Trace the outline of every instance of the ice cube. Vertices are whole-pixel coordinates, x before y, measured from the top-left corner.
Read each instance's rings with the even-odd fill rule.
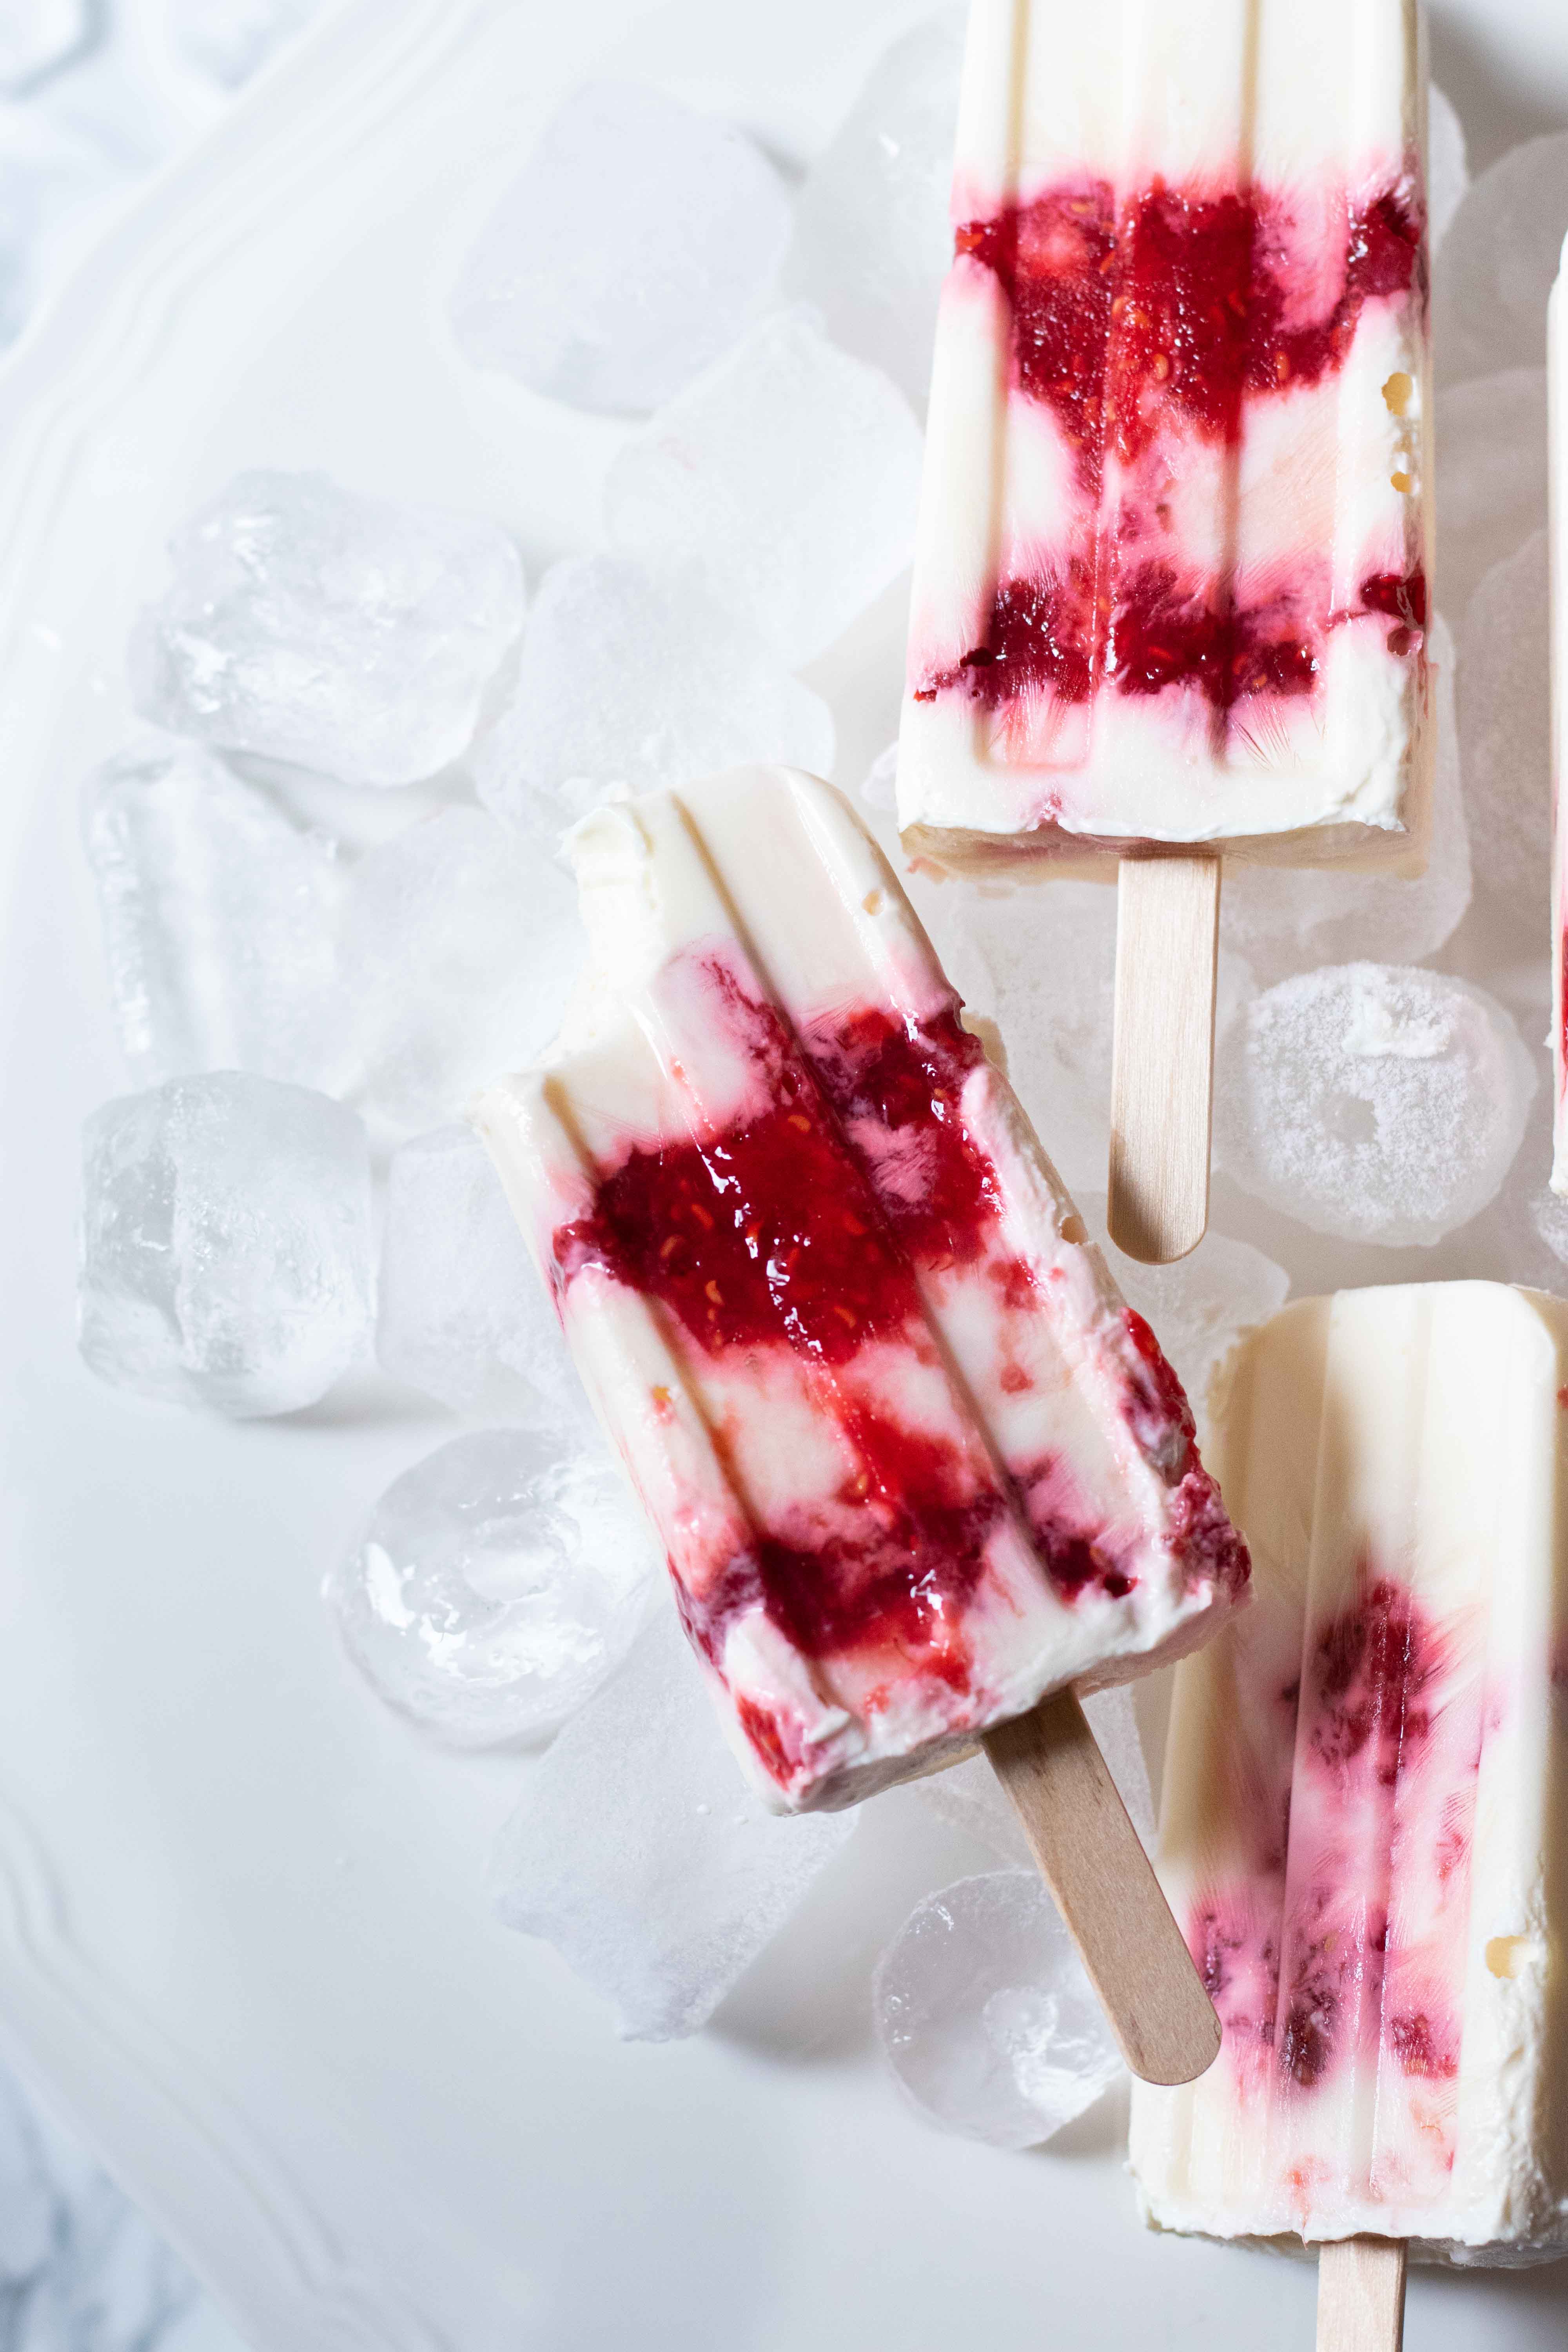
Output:
[[[710,591],[694,567],[665,574],[619,556],[567,559],[552,569],[542,584],[527,627],[516,691],[505,714],[479,745],[473,767],[479,795],[495,813],[536,840],[553,845],[561,832],[620,784],[637,792],[680,785],[700,775],[750,762],[784,761],[826,776],[833,760],[833,720],[826,702],[790,675],[751,623]]]
[[[160,739],[132,747],[91,772],[83,790],[83,834],[99,901],[114,1014],[131,1076],[139,1086],[215,1069],[244,1070],[338,1092],[349,1082],[353,1066],[336,973],[336,928],[342,877],[333,841],[295,824],[268,794],[237,777],[215,754],[188,742]]]
[[[1507,1011],[1485,992],[1447,973],[1363,962],[1317,970],[1286,980],[1248,1004],[1223,1039],[1216,1075],[1215,1139],[1216,1158],[1238,1183],[1318,1232],[1389,1245],[1434,1243],[1478,1213],[1497,1192],[1519,1148],[1537,1080],[1531,1058]]]
[[[910,1784],[933,1811],[1007,1861],[1033,1869],[1035,1864],[1016,1811],[984,1753]],[[1152,1843],[1155,1822],[1150,1780],[1130,1689],[1120,1686],[1087,1696],[1082,1702],[1087,1718],[1129,1813],[1145,1844]]]
[[[662,1566],[622,1478],[601,1444],[574,1447],[553,1424],[479,1431],[452,1439],[402,1475],[382,1494],[355,1545],[326,1579],[325,1595],[348,1654],[384,1700],[450,1746],[473,1747],[543,1739],[556,1731],[602,1685],[627,1651]]]
[[[1548,544],[1545,531],[1537,531],[1517,553],[1487,572],[1466,614],[1459,642],[1458,707],[1461,752],[1478,895],[1493,897],[1507,912],[1510,927],[1544,940],[1549,935],[1551,729],[1549,625],[1550,595]]]
[[[341,969],[363,1053],[366,1109],[388,1132],[405,1137],[460,1116],[476,1089],[532,1058],[552,1037],[583,949],[573,885],[549,857],[479,808],[457,805],[418,821],[359,859],[348,879],[342,931]]]
[[[787,1817],[770,1813],[732,1755],[672,1606],[658,1605],[624,1666],[531,1769],[521,1803],[500,1838],[490,1879],[498,1914],[508,1925],[552,1943],[579,1977],[613,2005],[622,2035],[648,2042],[680,2038],[700,2029],[854,1830],[853,1811]]]
[[[809,312],[795,309],[765,320],[658,414],[621,451],[610,467],[605,492],[605,532],[614,549],[651,564],[700,562],[721,600],[750,616],[786,665],[799,667],[825,650],[908,563],[912,551],[923,440],[905,397],[885,374],[833,346]]]
[[[1121,2075],[1121,2061],[1097,1998],[1046,1887],[1034,1872],[1006,1871],[960,1880],[921,1902],[881,1958],[875,1979],[874,2004],[879,2040],[901,2087],[929,2119],[950,2131],[1005,2147],[1023,2148],[1046,2141],[1090,2106]]]
[[[416,1138],[393,1155],[388,1176],[378,1288],[376,1348],[382,1369],[458,1410],[554,1417],[566,1425],[586,1426],[590,1415],[564,1348],[560,1327],[486,1150],[468,1128],[452,1125]]]
[[[861,785],[861,797],[868,807],[879,813],[889,814],[896,810],[896,787],[898,746],[896,741],[885,748],[873,761]]]
[[[1428,88],[1428,131],[1426,205],[1429,251],[1435,258],[1470,183],[1465,133],[1457,110],[1442,89],[1434,83]]]
[[[842,124],[809,173],[796,206],[794,238],[784,268],[785,289],[817,304],[836,341],[885,371],[922,408],[929,387],[938,296],[952,249],[950,198],[964,34],[964,11],[943,8],[904,35],[881,57]]]
[[[739,129],[643,86],[603,80],[581,89],[556,114],[468,252],[450,299],[449,313],[457,341],[475,365],[504,371],[534,391],[585,409],[629,415],[658,407],[738,337],[770,299],[790,231],[789,197],[773,165]]]
[[[1516,552],[1530,534],[1544,528],[1547,513],[1547,415],[1545,371],[1532,368],[1509,370],[1444,388],[1436,402],[1436,446],[1438,586],[1445,607],[1461,618],[1488,569]]]
[[[9,0],[0,15],[0,90],[9,96],[26,92],[88,45],[93,30],[87,0]]]
[[[1454,644],[1445,622],[1437,615],[1429,633],[1428,649],[1435,667],[1436,750],[1428,864],[1423,877],[1408,878],[1324,869],[1227,864],[1221,902],[1221,936],[1226,947],[1246,960],[1257,978],[1265,982],[1308,966],[1353,955],[1357,949],[1374,942],[1388,961],[1416,962],[1434,953],[1453,933],[1470,902],[1472,883],[1471,847],[1461,782]]]
[[[1209,1228],[1197,1248],[1177,1262],[1158,1267],[1128,1257],[1106,1235],[1105,1197],[1079,1193],[1078,1202],[1126,1300],[1150,1324],[1187,1392],[1202,1433],[1213,1379],[1243,1335],[1278,1312],[1289,1292],[1290,1276],[1258,1248]]]
[[[1472,183],[1455,213],[1433,269],[1433,356],[1437,383],[1447,384],[1514,367],[1539,368],[1545,362],[1545,304],[1557,270],[1568,219],[1568,131],[1558,131],[1516,145]]]
[[[353,1113],[317,1093],[260,1076],[219,1073],[176,1080],[101,1106],[85,1124],[79,1333],[85,1360],[102,1378],[151,1397],[242,1417],[282,1413],[311,1403],[368,1352],[372,1288],[370,1171],[364,1130]]]
[[[236,89],[246,82],[315,16],[321,0],[173,0],[169,21],[176,50],[187,64],[227,89]]]
[[[392,787],[425,779],[458,758],[473,736],[485,688],[523,625],[524,593],[521,562],[511,541],[492,522],[458,513],[357,495],[320,473],[246,472],[182,526],[171,543],[174,576],[162,602],[143,612],[132,640],[130,668],[139,709],[176,733],[322,771],[345,782]]]

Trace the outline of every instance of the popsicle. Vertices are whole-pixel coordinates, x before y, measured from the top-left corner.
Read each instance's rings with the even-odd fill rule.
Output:
[[[1417,873],[1425,862],[1431,754],[1425,633],[1430,559],[1424,68],[1416,0],[972,0],[953,182],[955,251],[939,316],[898,766],[898,815],[908,849],[951,870],[1121,873],[1117,1048],[1112,1084],[1111,1233],[1142,1257],[1179,1256],[1205,1228],[1219,856]]]
[[[485,1093],[474,1113],[559,1311],[571,1354],[668,1556],[682,1619],[743,1767],[781,1808],[840,1807],[990,1743],[1136,2066],[1197,2069],[1217,2047],[1217,2029],[1072,1694],[1131,1677],[1206,1639],[1245,1593],[1247,1559],[1197,1453],[1185,1397],[1145,1323],[1126,1308],[1001,1075],[985,1058],[888,862],[833,789],[791,770],[752,769],[600,808],[569,837],[590,944],[587,971],[549,1057]]]
[[[1255,1558],[1254,1605],[1175,1676],[1158,1856],[1162,1878],[1225,2025],[1221,2058],[1203,2082],[1173,2093],[1134,2089],[1130,2152],[1146,2219],[1163,2229],[1257,2241],[1295,2236],[1321,2247],[1320,2339],[1377,2348],[1394,2336],[1405,2245],[1451,2263],[1516,2262],[1568,2252],[1568,1986],[1559,1948],[1568,1919],[1568,1722],[1563,1697],[1568,1630],[1568,1303],[1497,1284],[1467,1282],[1364,1290],[1293,1304],[1242,1344],[1217,1402],[1216,1468]],[[1384,2333],[1328,2335],[1331,2313],[1352,2288],[1381,2294]]]
[[[1554,1084],[1552,1190],[1568,1195],[1568,889],[1565,886],[1564,860],[1568,860],[1568,818],[1564,810],[1565,729],[1568,725],[1568,317],[1562,272],[1568,269],[1568,240],[1548,307],[1548,426],[1550,506],[1552,761],[1552,1045]]]

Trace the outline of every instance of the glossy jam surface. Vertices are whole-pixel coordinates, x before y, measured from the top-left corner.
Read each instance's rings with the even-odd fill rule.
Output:
[[[1136,1577],[1047,1445],[1020,1475],[1004,1468],[963,1394],[943,1421],[929,1402],[950,1371],[921,1297],[924,1284],[975,1283],[1003,1339],[1018,1340],[1046,1310],[1033,1267],[1006,1244],[998,1172],[964,1120],[963,1091],[984,1057],[950,998],[917,1019],[868,1004],[834,1008],[796,1035],[720,955],[704,961],[696,981],[731,1068],[742,1057],[752,1073],[740,1114],[716,1127],[693,1110],[684,1132],[632,1143],[601,1169],[591,1212],[556,1228],[552,1253],[563,1289],[592,1268],[654,1302],[702,1391],[733,1396],[733,1380],[805,1384],[813,1416],[831,1427],[843,1474],[836,1492],[752,1509],[750,1540],[681,1604],[693,1642],[717,1664],[734,1620],[759,1609],[805,1657],[869,1656],[890,1694],[910,1671],[963,1693],[972,1670],[963,1617],[1004,1524],[1017,1528],[1061,1599],[1129,1594]],[[1173,1513],[1193,1542],[1194,1572],[1245,1579],[1245,1554],[1196,1456],[1185,1397],[1147,1327],[1134,1318],[1121,1406],[1137,1444],[1149,1447],[1173,1491]],[[746,1729],[759,1753],[781,1779],[794,1767],[788,1720],[752,1703]],[[720,1414],[710,1432],[721,1455],[737,1440]]]
[[[1173,494],[1200,464],[1213,470],[1214,504],[1226,506],[1247,433],[1263,413],[1329,382],[1341,369],[1369,303],[1426,299],[1421,211],[1403,180],[1361,203],[1157,183],[1119,201],[1107,182],[1071,180],[958,230],[957,251],[992,274],[1005,300],[1010,325],[1010,397],[1048,410],[1070,463],[1072,489],[1046,545],[1026,519],[1026,557],[1005,558],[984,632],[959,656],[916,672],[916,699],[960,691],[990,711],[1041,700],[1079,706],[1101,690],[1145,698],[1173,689],[1201,697],[1219,740],[1265,705],[1309,697],[1318,688],[1330,635],[1348,623],[1384,617],[1392,653],[1420,658],[1426,593],[1421,571],[1368,571],[1353,600],[1335,604],[1326,552],[1313,549],[1248,570],[1184,546],[1173,523]]]

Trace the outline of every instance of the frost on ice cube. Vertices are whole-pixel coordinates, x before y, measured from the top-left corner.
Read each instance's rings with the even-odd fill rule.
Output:
[[[477,237],[449,299],[455,338],[472,363],[507,373],[532,390],[588,410],[629,415],[655,409],[738,337],[770,299],[790,230],[789,197],[774,167],[742,131],[645,87],[605,80],[583,88],[561,109]]]
[[[0,91],[8,96],[29,93],[38,82],[86,47],[94,32],[87,0],[10,0],[0,15]]]
[[[1544,940],[1549,935],[1551,809],[1550,591],[1547,536],[1538,530],[1516,554],[1487,573],[1468,609],[1460,635],[1458,693],[1460,740],[1478,892],[1495,900],[1516,933]]]
[[[1545,370],[1540,367],[1510,370],[1447,387],[1436,398],[1435,415],[1439,584],[1446,607],[1462,621],[1470,600],[1489,567],[1512,555],[1545,522],[1547,508],[1547,403]]]
[[[979,1841],[1004,1859],[1033,1870],[1035,1866],[1017,1813],[989,1762],[983,1754],[910,1784],[939,1817]],[[1147,1768],[1131,1690],[1120,1686],[1090,1695],[1082,1700],[1085,1715],[1127,1810],[1145,1844],[1152,1843],[1154,1811]]]
[[[469,1128],[452,1125],[416,1138],[393,1155],[388,1175],[377,1300],[377,1356],[384,1370],[458,1410],[552,1416],[565,1426],[586,1427],[590,1419],[556,1319],[488,1152]]]
[[[356,495],[319,473],[246,472],[182,527],[170,545],[174,576],[162,602],[143,612],[132,644],[131,674],[139,709],[174,732],[321,771],[346,782],[394,787],[425,779],[462,755],[474,733],[485,689],[523,625],[524,593],[521,562],[511,541],[493,522],[458,513]]]
[[[820,654],[901,571],[911,557],[921,462],[921,435],[904,396],[885,375],[829,343],[810,314],[795,309],[765,320],[664,408],[623,448],[610,467],[605,493],[605,529],[614,549],[651,564],[700,562],[717,595],[752,619],[785,663],[795,667]]]
[[[637,1641],[625,1666],[565,1727],[544,1758],[531,1768],[521,1806],[500,1835],[490,1875],[496,1908],[505,1924],[551,1943],[583,1980],[613,2005],[623,2036],[656,2042],[698,2031],[780,1927],[820,1871],[853,1832],[854,1812],[773,1815],[742,1775],[671,1607],[661,1606]]]
[[[1508,1013],[1486,992],[1446,973],[1362,962],[1309,971],[1280,983],[1248,1004],[1224,1038],[1215,1076],[1215,1157],[1238,1183],[1320,1233],[1392,1245],[1434,1243],[1479,1213],[1497,1192],[1519,1148],[1537,1080],[1531,1056]]]
[[[952,249],[950,201],[964,34],[964,11],[950,6],[912,28],[883,54],[839,130],[811,168],[797,203],[794,238],[784,266],[784,288],[818,306],[836,341],[882,369],[921,406],[929,387],[938,297]]]
[[[237,89],[315,16],[321,0],[172,0],[169,22],[176,50],[190,66],[226,89]]]
[[[79,1297],[79,1340],[86,1361],[100,1377],[151,1397],[242,1417],[282,1413],[311,1403],[368,1351],[372,1286],[369,1160],[363,1129],[354,1114],[319,1094],[255,1076],[223,1073],[184,1078],[104,1105],[85,1122]]]
[[[1537,368],[1544,364],[1546,305],[1568,226],[1568,131],[1559,131],[1514,147],[1471,184],[1456,211],[1433,268],[1432,310],[1434,367],[1440,385],[1516,367]]]
[[[484,1430],[451,1440],[400,1476],[382,1495],[354,1547],[327,1579],[325,1594],[348,1654],[383,1699],[449,1745],[473,1747],[543,1738],[557,1730],[605,1681],[629,1646],[661,1564],[621,1478],[601,1445],[589,1452],[564,1444],[557,1429],[548,1426]]]
[[[582,950],[574,892],[568,877],[533,845],[519,839],[483,810],[458,805],[416,822],[359,859],[346,889],[341,950],[342,978],[359,1028],[365,1071],[364,1106],[388,1129],[405,1137],[461,1116],[468,1099],[481,1086],[532,1059],[554,1034]]]
[[[342,877],[332,841],[296,825],[267,793],[244,782],[201,746],[167,740],[130,749],[94,771],[83,790],[83,835],[99,902],[114,1015],[130,1073],[139,1085],[215,1069],[243,1070],[338,1092],[351,1073],[344,1015],[336,983],[336,927]]]
[[[545,575],[530,618],[516,688],[508,709],[479,746],[473,767],[479,795],[495,813],[532,838],[553,846],[562,831],[621,784],[637,793],[681,786],[692,778],[753,762],[783,762],[826,776],[833,761],[833,721],[826,702],[791,675],[749,621],[710,588],[694,568],[666,573],[618,556],[564,560]]]
[[[1357,948],[1374,941],[1388,961],[1420,962],[1450,938],[1470,903],[1473,856],[1460,774],[1460,744],[1456,706],[1456,656],[1453,640],[1441,616],[1436,616],[1427,647],[1435,670],[1436,746],[1428,858],[1424,875],[1412,878],[1335,870],[1234,864],[1227,868],[1222,898],[1222,940],[1245,960],[1259,981],[1268,982],[1308,966],[1353,955]]]
[[[1203,1437],[1206,1402],[1215,1375],[1245,1333],[1270,1318],[1285,1302],[1290,1285],[1289,1274],[1256,1247],[1209,1228],[1200,1244],[1182,1260],[1157,1267],[1126,1256],[1107,1236],[1105,1197],[1079,1194],[1079,1204],[1124,1297],[1151,1325],[1189,1397]]]
[[[1039,1874],[1009,1870],[958,1881],[920,1904],[879,1963],[873,2000],[879,2039],[900,2085],[927,2117],[947,2130],[1001,2147],[1021,2148],[1043,2143],[1089,2108],[1121,2075],[1121,2061],[1099,2002]]]
[[[1429,252],[1435,258],[1470,183],[1465,133],[1456,108],[1439,87],[1431,83],[1428,89],[1428,134],[1426,185]]]

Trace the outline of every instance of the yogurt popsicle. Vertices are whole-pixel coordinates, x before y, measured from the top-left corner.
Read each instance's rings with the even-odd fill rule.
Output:
[[[796,772],[759,768],[599,809],[570,839],[590,941],[588,972],[547,1061],[489,1089],[475,1114],[556,1304],[576,1366],[666,1550],[686,1627],[743,1766],[782,1808],[837,1807],[952,1760],[1049,1695],[1127,1679],[1207,1638],[1246,1591],[1247,1555],[1198,1457],[1185,1398],[1146,1325],[1124,1306],[1003,1078],[959,1020],[959,1005],[889,866],[836,792]]]
[[[1177,2092],[1134,2091],[1131,2155],[1146,2217],[1157,2226],[1229,2238],[1379,2241],[1458,2262],[1513,2262],[1568,2252],[1568,1989],[1558,1947],[1568,1916],[1568,1756],[1561,1686],[1568,1627],[1568,1304],[1498,1285],[1458,1283],[1375,1289],[1294,1304],[1242,1345],[1220,1402],[1215,1461],[1256,1560],[1255,1605],[1176,1677],[1161,1824],[1160,1874],[1225,2025],[1222,2056],[1202,2083]]]
[[[1430,542],[1424,152],[1425,85],[1415,0],[1114,0],[1088,10],[1067,0],[973,0],[953,182],[955,250],[938,326],[898,771],[899,817],[907,847],[952,869],[1047,865],[1079,872],[1126,856],[1122,891],[1179,892],[1180,873],[1152,867],[1148,853],[1207,852],[1186,882],[1198,911],[1190,973],[1172,975],[1181,924],[1127,980],[1146,1014],[1211,987],[1218,851],[1275,863],[1363,865],[1418,873],[1425,860],[1430,754],[1425,633]]]

